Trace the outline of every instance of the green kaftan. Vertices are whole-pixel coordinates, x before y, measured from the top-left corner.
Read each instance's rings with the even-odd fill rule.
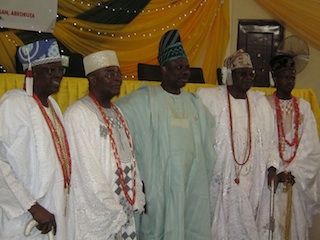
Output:
[[[141,179],[144,183],[147,204],[145,213],[139,216],[137,223],[138,240],[207,240],[211,239],[210,233],[209,182],[216,157],[213,148],[212,133],[215,121],[197,95],[183,91],[178,95],[171,94],[163,90],[161,86],[151,86],[144,85],[138,90],[119,99],[115,102],[121,109],[128,123],[133,140],[135,154],[139,169]]]

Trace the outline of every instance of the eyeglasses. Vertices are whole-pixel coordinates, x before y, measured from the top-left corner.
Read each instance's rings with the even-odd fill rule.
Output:
[[[59,74],[60,75],[64,75],[66,71],[66,68],[62,67],[53,68],[45,67],[39,67],[40,69],[44,69],[43,70],[46,74],[50,75],[50,76]]]
[[[108,72],[105,74],[105,78],[109,79],[113,79],[121,77],[122,79],[123,75],[121,72]]]

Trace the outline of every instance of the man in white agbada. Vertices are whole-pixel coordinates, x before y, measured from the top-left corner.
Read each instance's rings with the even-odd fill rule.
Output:
[[[120,111],[114,104],[110,102],[113,97],[119,94],[122,82],[118,59],[114,51],[105,50],[88,55],[83,60],[86,75],[89,81],[89,94],[76,102],[68,108],[65,114],[66,128],[70,141],[71,156],[75,159],[73,166],[73,173],[71,187],[68,218],[68,240],[91,239],[95,240],[110,239],[122,239],[126,240],[136,239],[136,230],[133,215],[135,211],[144,212],[145,201],[134,155],[130,133],[126,123]]]
[[[302,99],[294,97],[291,93],[295,85],[296,72],[294,58],[286,53],[275,57],[271,59],[270,64],[276,89],[275,93],[267,98],[273,110],[273,114],[275,125],[273,132],[273,136],[275,144],[276,153],[272,158],[270,164],[268,180],[270,186],[271,180],[275,181],[276,192],[275,196],[274,209],[275,229],[273,235],[273,240],[289,239],[294,240],[303,239],[309,239],[308,233],[308,229],[312,224],[312,216],[317,213],[314,209],[320,196],[316,194],[318,186],[316,179],[319,178],[320,158],[320,146],[316,122],[309,103]],[[270,192],[265,186],[264,196],[262,199],[261,208],[259,216],[259,226],[261,234],[261,239],[267,239],[268,235],[269,223],[268,219],[269,213],[268,209]]]
[[[57,41],[53,39],[39,41],[20,47],[17,54],[26,72],[25,90],[13,90],[8,92],[2,97],[0,105],[0,225],[0,239],[7,240],[19,240],[27,238],[24,234],[25,227],[32,218],[38,222],[37,227],[32,228],[27,239],[48,239],[47,233],[52,230],[56,235],[56,239],[66,240],[65,223],[65,213],[66,191],[69,187],[71,168],[70,155],[68,151],[68,144],[62,122],[62,114],[57,104],[49,95],[58,92],[65,69],[62,67],[60,54]]]
[[[255,219],[260,202],[260,199],[265,178],[269,156],[269,146],[271,138],[270,133],[272,129],[272,113],[264,96],[261,92],[249,90],[252,85],[254,77],[254,72],[250,56],[241,49],[228,58],[226,59],[224,64],[228,71],[227,82],[227,86],[221,86],[217,88],[199,88],[198,93],[203,102],[208,108],[215,118],[217,123],[215,132],[213,137],[215,141],[214,146],[217,153],[218,157],[212,176],[210,187],[211,208],[212,218],[212,239],[217,240],[237,240],[241,239],[250,240],[260,240]]]

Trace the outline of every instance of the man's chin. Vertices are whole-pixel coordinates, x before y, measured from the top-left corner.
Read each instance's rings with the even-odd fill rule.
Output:
[[[51,93],[51,94],[55,94],[59,92],[60,86],[61,85],[53,87],[52,86]]]
[[[247,91],[251,89],[252,85],[253,84],[244,84],[243,86],[243,90],[244,89]]]
[[[293,86],[289,86],[286,90],[288,91],[286,92],[293,92],[291,91],[295,88]]]
[[[113,96],[119,96],[120,94],[120,90],[116,90],[118,91],[113,91]]]
[[[188,80],[181,80],[179,83],[179,85],[181,88],[185,86],[188,82]]]

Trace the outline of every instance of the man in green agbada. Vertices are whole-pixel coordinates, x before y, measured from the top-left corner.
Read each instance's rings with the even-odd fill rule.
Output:
[[[150,86],[144,85],[134,92],[115,101],[122,111],[128,123],[132,135],[134,148],[141,179],[143,183],[146,196],[146,211],[137,222],[137,232],[139,240],[206,240],[211,239],[210,228],[209,191],[208,185],[216,157],[213,149],[212,132],[215,124],[213,118],[196,94],[181,90],[186,84],[190,75],[189,64],[177,30],[169,30],[162,38],[160,42],[158,59],[160,64],[162,75],[162,81],[161,86]]]

